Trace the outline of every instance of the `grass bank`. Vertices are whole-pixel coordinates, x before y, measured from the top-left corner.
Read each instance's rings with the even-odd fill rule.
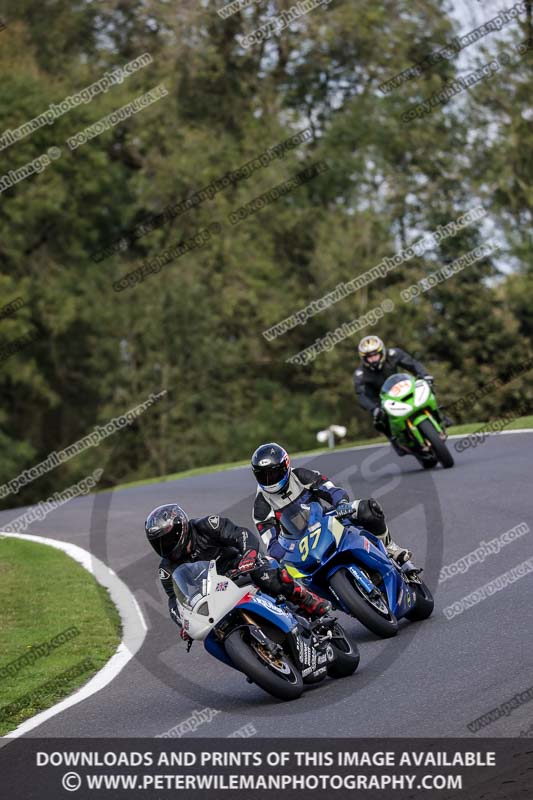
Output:
[[[0,537],[0,735],[4,735],[28,718],[58,702],[83,684],[108,661],[115,651],[121,639],[120,617],[108,594],[83,567],[61,551],[46,545],[17,539]]]

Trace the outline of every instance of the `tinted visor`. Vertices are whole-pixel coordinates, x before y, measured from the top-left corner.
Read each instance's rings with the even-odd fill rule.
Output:
[[[254,474],[259,483],[264,486],[272,486],[277,484],[284,479],[288,471],[286,464],[282,463],[283,464],[278,464],[261,467],[253,467]]]
[[[181,537],[177,537],[174,531],[172,530],[164,533],[162,532],[155,537],[150,539],[152,545],[158,554],[162,557],[169,557],[174,549],[178,544]]]

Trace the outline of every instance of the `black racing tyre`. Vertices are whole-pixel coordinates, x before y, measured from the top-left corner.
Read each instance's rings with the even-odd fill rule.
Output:
[[[398,628],[398,622],[394,614],[387,608],[387,615],[377,610],[371,603],[356,587],[355,582],[348,570],[341,568],[330,578],[330,585],[334,592],[342,601],[352,615],[371,631],[381,637],[386,638],[396,635]]]
[[[416,455],[417,460],[423,468],[425,470],[433,469],[439,463],[436,457],[431,458],[423,457],[419,455]]]
[[[432,614],[434,607],[434,600],[431,592],[427,586],[422,580],[420,583],[411,584],[411,588],[416,592],[416,603],[413,609],[405,615],[408,620],[413,621],[420,621],[426,619]]]
[[[438,432],[430,420],[426,419],[419,424],[419,429],[424,438],[430,443],[437,458],[444,468],[450,468],[454,466],[454,459],[447,446],[445,441],[442,440]]]
[[[328,666],[327,671],[328,675],[333,678],[341,678],[350,676],[356,671],[359,664],[360,656],[357,644],[351,642],[346,635],[341,627],[337,624],[334,629],[334,637],[328,645],[332,649],[334,656],[334,661]]]
[[[282,700],[295,700],[303,693],[303,681],[300,673],[289,658],[285,654],[281,660],[282,668],[278,670],[268,665],[253,648],[251,642],[246,641],[246,628],[239,628],[228,635],[224,642],[225,650],[233,662],[250,680],[272,696]]]

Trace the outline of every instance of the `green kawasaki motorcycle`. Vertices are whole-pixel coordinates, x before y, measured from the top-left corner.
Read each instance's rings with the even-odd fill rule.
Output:
[[[408,373],[398,373],[389,377],[382,386],[380,394],[381,406],[389,418],[390,430],[398,445],[407,452],[415,456],[425,469],[434,468],[439,461],[445,469],[454,466],[454,460],[446,444],[447,435],[438,405],[430,384],[426,380],[418,379]]]

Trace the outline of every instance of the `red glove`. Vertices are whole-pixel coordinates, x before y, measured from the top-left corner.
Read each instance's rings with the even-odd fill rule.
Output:
[[[183,641],[187,642],[191,641],[191,638],[185,629],[182,627],[180,631],[180,636]]]
[[[254,549],[250,549],[245,552],[240,561],[238,565],[237,569],[239,573],[244,573],[252,571],[256,567],[258,552]]]

